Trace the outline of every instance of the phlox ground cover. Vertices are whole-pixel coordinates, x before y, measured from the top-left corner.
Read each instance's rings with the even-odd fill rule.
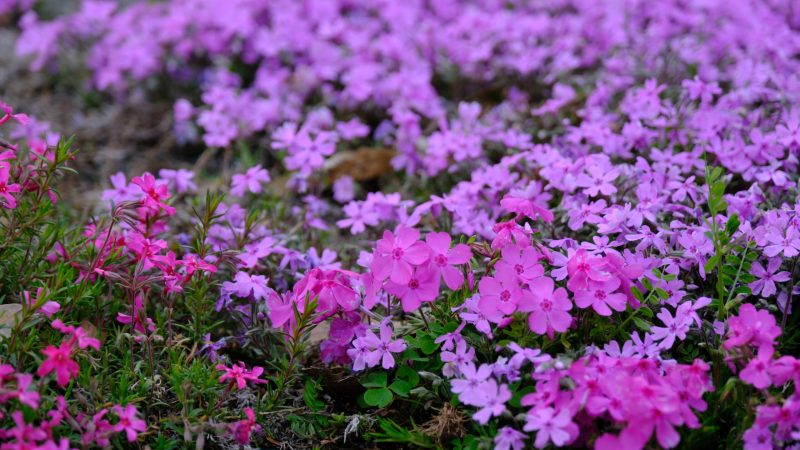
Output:
[[[166,97],[172,104],[169,133],[175,147],[194,153],[195,166],[162,164],[144,173],[115,172],[96,197],[68,198],[59,187],[78,176],[81,138],[26,112],[26,105],[0,104],[0,450],[118,448],[453,448],[458,449],[593,448],[598,450],[668,448],[800,449],[800,316],[797,302],[800,250],[800,8],[792,1],[558,1],[182,0],[122,2],[87,0],[56,14],[46,1],[0,1],[0,11],[19,34],[14,47],[33,72],[48,74],[54,89],[77,89],[91,104]]]

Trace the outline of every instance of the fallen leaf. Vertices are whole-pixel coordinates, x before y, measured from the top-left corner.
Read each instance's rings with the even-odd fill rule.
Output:
[[[11,303],[13,304],[6,304],[0,305],[0,336],[9,337],[15,322],[15,318],[21,314],[22,310],[22,304]]]
[[[325,163],[325,170],[332,181],[345,176],[350,176],[356,181],[364,181],[376,178],[395,171],[390,162],[396,153],[394,150],[386,148],[377,148],[363,147],[353,151],[340,151],[328,158]]]

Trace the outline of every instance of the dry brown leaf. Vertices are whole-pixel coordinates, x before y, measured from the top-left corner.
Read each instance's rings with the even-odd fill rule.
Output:
[[[396,153],[393,149],[364,147],[351,151],[342,151],[338,152],[326,160],[325,165],[325,170],[332,181],[344,176],[350,176],[356,181],[364,181],[376,178],[394,171],[391,162]]]

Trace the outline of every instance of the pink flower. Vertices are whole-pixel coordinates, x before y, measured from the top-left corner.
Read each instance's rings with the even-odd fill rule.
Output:
[[[728,333],[727,338],[723,344],[726,349],[748,345],[752,345],[760,348],[773,348],[775,339],[781,334],[781,328],[777,326],[775,318],[767,310],[758,310],[750,303],[740,306],[739,315],[728,319]]]
[[[141,176],[132,178],[132,183],[140,187],[145,196],[143,204],[146,208],[157,213],[161,208],[169,215],[176,213],[174,208],[164,203],[170,196],[166,183],[162,182],[157,182],[154,176],[149,173],[145,173]]]
[[[143,261],[143,269],[147,270],[155,266],[158,262],[158,257],[161,251],[167,248],[167,242],[160,239],[152,239],[148,238],[137,232],[129,234],[126,241],[126,245],[137,257],[137,259]]]
[[[0,196],[4,201],[4,207],[7,209],[15,209],[17,205],[16,199],[12,194],[21,192],[21,188],[19,184],[13,183],[9,183],[9,168],[8,164],[0,163]]]
[[[119,422],[114,425],[114,431],[119,433],[124,431],[126,434],[128,442],[135,442],[137,439],[138,433],[146,431],[147,426],[145,421],[137,417],[138,413],[137,408],[131,404],[124,407],[120,405],[116,405],[113,407],[115,414],[119,417]]]
[[[82,327],[68,326],[64,324],[60,319],[56,319],[51,324],[51,326],[64,334],[71,335],[77,344],[79,349],[85,349],[89,347],[99,350],[100,348],[100,340],[90,336]]]
[[[552,339],[554,332],[565,332],[569,327],[573,319],[567,312],[573,307],[568,297],[567,291],[563,288],[554,289],[554,281],[548,277],[540,277],[530,284],[531,296],[523,299],[519,306],[520,311],[532,313],[528,317],[530,329],[538,334],[546,334]]]
[[[524,431],[537,431],[535,442],[536,448],[542,449],[550,442],[559,447],[564,446],[570,439],[572,434],[577,434],[577,427],[572,420],[572,416],[567,409],[562,409],[556,413],[556,410],[551,407],[537,409],[531,410],[528,414],[526,423],[524,427]]]
[[[530,246],[530,239],[528,231],[521,227],[515,220],[505,222],[499,222],[492,226],[492,231],[496,234],[491,244],[491,248],[496,250],[501,249],[507,246],[515,243],[521,246]]]
[[[283,328],[288,331],[292,329],[295,325],[295,307],[301,314],[304,310],[304,303],[302,300],[298,302],[295,301],[292,293],[287,293],[282,296],[271,290],[267,298],[267,304],[269,308],[268,315],[273,328]]]
[[[226,380],[230,380],[230,386],[236,385],[237,389],[241,390],[245,388],[248,382],[256,384],[268,383],[267,381],[259,378],[264,371],[263,367],[254,366],[252,370],[248,370],[243,362],[239,362],[231,367],[220,364],[216,366],[217,370],[224,371],[223,375],[219,379],[219,383],[225,383]]]
[[[187,277],[191,277],[195,272],[202,271],[200,272],[216,273],[217,269],[214,265],[207,262],[195,255],[189,255],[184,257],[181,263],[186,269]]]
[[[609,316],[612,314],[611,309],[621,312],[625,310],[627,304],[626,295],[619,293],[615,293],[621,284],[620,279],[616,277],[612,277],[605,281],[589,281],[587,289],[575,292],[575,304],[581,308],[586,308],[590,306],[601,316]]]
[[[35,298],[31,298],[29,291],[23,291],[24,305],[30,309],[37,308],[36,311],[40,312],[48,318],[50,318],[60,310],[60,304],[54,301],[47,301],[42,304],[39,303],[46,297],[46,291],[42,288],[38,288],[36,294]]]
[[[22,125],[25,125],[29,123],[30,118],[25,114],[20,113],[14,114],[12,107],[0,101],[0,110],[3,114],[0,117],[0,125],[5,123],[12,119]]]
[[[606,270],[606,265],[603,259],[589,255],[585,249],[578,249],[569,259],[566,267],[569,278],[567,286],[572,292],[587,289],[589,281],[607,281],[610,277]]]
[[[523,296],[523,292],[521,288],[515,272],[508,270],[498,270],[494,277],[490,276],[484,276],[479,283],[479,290],[480,294],[479,307],[485,314],[489,315],[499,311],[506,315],[512,314],[517,309],[517,305]]]
[[[768,387],[772,384],[770,373],[773,351],[771,348],[764,347],[760,349],[756,358],[751,359],[746,367],[740,372],[739,377],[744,381],[752,385],[758,389],[764,389]]]
[[[317,275],[313,292],[317,292],[319,308],[321,312],[334,312],[338,306],[345,311],[353,311],[359,306],[359,298],[355,290],[351,287],[349,279],[345,276],[345,272],[336,269],[324,271],[318,268],[311,270],[307,276],[313,273]]]
[[[247,418],[230,425],[230,431],[237,443],[241,445],[245,445],[249,444],[252,434],[260,431],[261,427],[256,423],[254,411],[250,407],[245,407],[244,411]]]
[[[462,244],[457,244],[451,249],[451,236],[447,233],[441,232],[439,233],[429,233],[426,237],[426,241],[431,250],[430,261],[430,267],[438,273],[443,278],[446,285],[452,290],[456,290],[460,288],[465,280],[462,271],[453,266],[467,263],[472,258],[472,253],[468,245]]]
[[[33,375],[27,374],[17,374],[17,388],[13,396],[17,398],[19,402],[34,409],[38,408],[40,398],[40,394],[35,389],[31,390],[27,389],[32,386]]]
[[[526,216],[533,220],[540,218],[545,222],[552,222],[554,218],[553,213],[547,209],[547,207],[536,202],[532,199],[518,197],[511,194],[506,194],[500,203],[501,207],[502,207],[510,212],[516,213],[520,216]]]
[[[396,235],[389,231],[385,231],[382,239],[378,241],[371,268],[376,278],[381,281],[389,278],[392,282],[402,285],[407,284],[412,276],[413,266],[419,266],[428,261],[430,256],[430,250],[428,246],[419,240],[419,231],[415,229],[401,226],[398,230]]]
[[[38,377],[43,377],[52,372],[55,372],[58,385],[62,387],[66,386],[70,380],[78,374],[79,370],[79,365],[71,359],[74,339],[64,339],[58,348],[51,345],[41,351],[47,358],[40,366],[37,372]]]
[[[255,194],[261,193],[263,189],[262,185],[270,181],[269,173],[259,165],[250,168],[243,174],[236,174],[232,176],[231,194],[238,197],[244,196],[247,191]]]
[[[406,283],[396,283],[393,281],[388,282],[386,286],[386,291],[400,299],[404,311],[408,312],[417,311],[423,302],[429,302],[435,300],[439,293],[440,283],[436,272],[428,267],[417,267],[413,272]]]
[[[497,262],[496,266],[498,271],[510,271],[514,273],[522,283],[528,283],[544,274],[544,269],[538,262],[541,258],[541,254],[532,246],[525,247],[517,245],[510,245],[503,248],[502,253],[502,258]]]

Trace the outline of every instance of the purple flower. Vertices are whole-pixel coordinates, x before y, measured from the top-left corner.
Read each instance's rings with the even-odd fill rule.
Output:
[[[250,168],[243,174],[236,174],[232,176],[231,194],[238,197],[244,196],[248,192],[256,194],[261,193],[263,189],[262,185],[270,181],[269,173],[259,165]]]
[[[571,439],[571,432],[576,426],[572,421],[572,416],[566,408],[557,412],[551,407],[530,410],[527,416],[527,421],[524,427],[524,431],[537,431],[535,442],[536,448],[542,449],[550,442],[559,447],[564,445]]]
[[[195,175],[192,171],[185,169],[172,170],[170,169],[161,169],[159,172],[159,177],[167,181],[170,189],[180,194],[190,192],[194,192],[197,188],[196,184],[192,181]]]
[[[490,418],[499,416],[506,411],[506,402],[512,398],[511,392],[505,384],[498,385],[494,379],[490,378],[485,382],[479,385],[473,401],[473,406],[481,408],[472,416],[474,420],[483,425],[487,424]]]
[[[362,352],[364,347],[368,350],[363,357],[363,361],[369,367],[373,367],[379,364],[385,369],[389,369],[395,366],[395,361],[392,353],[399,353],[405,350],[406,344],[403,339],[392,340],[392,329],[389,325],[389,318],[382,320],[379,329],[379,336],[370,330],[366,331],[363,337],[359,338],[354,341],[354,347]],[[355,362],[359,356],[358,351],[351,356],[349,351],[348,353]],[[355,368],[354,364],[354,370],[360,370]]]
[[[661,341],[659,347],[664,350],[671,349],[676,338],[682,340],[686,339],[686,334],[689,330],[692,320],[690,316],[676,313],[674,318],[665,307],[656,315],[665,326],[663,327],[654,326],[651,328],[652,336],[655,341]]]
[[[785,282],[790,280],[790,275],[788,271],[777,272],[780,268],[782,262],[781,258],[770,258],[766,269],[757,261],[752,263],[751,274],[759,278],[748,285],[752,291],[754,295],[760,295],[766,298],[770,297],[777,291],[775,282]]]
[[[522,450],[525,445],[526,435],[509,426],[505,426],[498,430],[498,431],[494,438],[495,450]]]
[[[790,227],[785,230],[785,234],[782,235],[775,231],[770,232],[765,236],[768,243],[764,248],[764,254],[769,257],[775,257],[782,253],[786,258],[790,258],[800,254],[800,233],[795,229]]]

